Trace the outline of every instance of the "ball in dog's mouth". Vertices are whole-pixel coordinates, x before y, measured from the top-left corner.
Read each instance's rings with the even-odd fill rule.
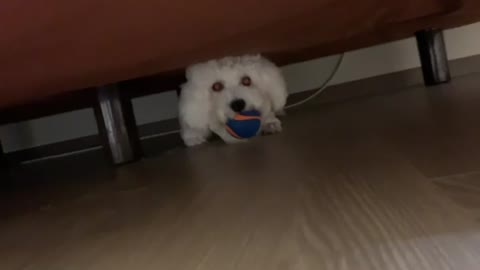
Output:
[[[227,132],[232,136],[238,139],[247,139],[256,136],[259,132],[261,125],[261,115],[259,111],[255,110],[251,110],[247,111],[243,111],[234,115],[234,117],[227,120],[226,127]]]

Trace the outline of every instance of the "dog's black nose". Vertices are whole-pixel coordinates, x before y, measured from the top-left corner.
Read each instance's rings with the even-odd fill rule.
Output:
[[[235,99],[237,100],[233,100],[230,104],[231,109],[235,112],[240,112],[244,110],[246,106],[246,102],[242,99]]]

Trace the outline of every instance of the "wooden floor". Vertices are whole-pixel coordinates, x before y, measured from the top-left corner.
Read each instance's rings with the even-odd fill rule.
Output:
[[[461,270],[480,269],[480,79],[473,75],[456,79],[452,84],[426,89],[419,87],[392,94],[355,100],[340,104],[319,105],[311,104],[291,112],[284,120],[285,132],[279,135],[259,138],[247,144],[228,146],[218,142],[194,149],[177,148],[140,162],[114,170],[107,167],[96,153],[29,165],[12,172],[11,180],[5,180],[0,199],[0,270],[106,270],[110,269],[221,270],[238,269],[257,270],[349,269],[353,270],[392,269]]]

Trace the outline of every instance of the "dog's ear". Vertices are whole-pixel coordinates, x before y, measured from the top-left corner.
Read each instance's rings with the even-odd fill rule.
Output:
[[[188,81],[181,86],[181,91],[179,105],[179,117],[181,128],[181,135],[187,145],[195,145],[204,142],[208,137],[210,135],[209,122],[211,104],[209,93],[195,84],[194,81]]]
[[[288,94],[287,90],[287,86],[283,75],[280,69],[274,64],[268,60],[262,57],[258,57],[258,68],[257,73],[259,77],[258,86],[266,95],[271,102],[272,108],[275,113],[281,113],[286,105]]]

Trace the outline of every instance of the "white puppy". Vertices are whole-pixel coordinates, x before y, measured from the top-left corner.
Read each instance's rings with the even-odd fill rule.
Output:
[[[228,134],[225,125],[228,119],[233,117],[235,113],[247,110],[258,110],[261,114],[262,126],[261,133],[276,133],[282,130],[281,123],[276,114],[282,113],[287,99],[287,94],[286,84],[280,69],[271,62],[259,55],[249,55],[240,57],[229,57],[198,64],[189,67],[186,72],[187,81],[181,88],[181,92],[179,108],[179,115],[181,127],[181,135],[187,147],[204,143],[213,132],[220,136],[225,142],[230,143],[241,141]]]

